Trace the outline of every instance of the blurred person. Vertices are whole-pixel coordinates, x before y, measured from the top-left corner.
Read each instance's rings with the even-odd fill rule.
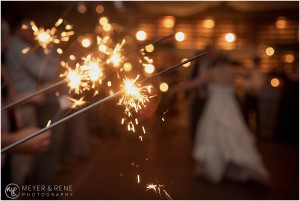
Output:
[[[207,83],[208,87],[208,99],[201,118],[198,123],[193,152],[193,157],[196,163],[195,170],[195,175],[204,177],[214,184],[218,184],[226,177],[239,182],[244,183],[250,180],[254,180],[267,183],[269,178],[268,173],[263,164],[261,157],[256,149],[255,140],[244,121],[236,99],[234,95],[233,78],[235,73],[232,65],[226,57],[220,56],[216,61],[212,67],[207,72],[202,74],[195,79],[183,85],[175,87],[172,91],[172,93],[182,90],[200,86]]]
[[[62,144],[61,157],[62,161],[68,164],[74,164],[79,162],[81,158],[87,156],[90,152],[91,147],[90,142],[89,130],[87,118],[87,113],[83,113],[69,120],[65,124],[65,130],[68,132],[65,132]],[[68,88],[65,86],[61,91],[59,99],[60,107],[60,111],[64,111],[65,115],[68,115],[80,108],[87,106],[85,104],[79,108],[79,106],[73,109],[70,109],[73,103],[66,97],[70,97],[74,99],[79,100],[82,96],[72,92],[70,93]],[[78,44],[77,40],[68,43],[68,47],[65,48],[64,53],[65,58],[61,59],[67,62],[72,66],[76,66],[76,62],[71,60],[68,55],[73,55],[77,58],[79,58],[86,53]],[[91,94],[85,93],[85,100],[90,100],[89,96],[93,96]],[[96,123],[99,125],[99,122]]]
[[[50,132],[51,131],[47,131],[36,137],[11,149],[5,153],[1,153],[1,174],[2,172],[1,182],[2,186],[5,187],[12,182],[12,178],[16,177],[15,176],[15,172],[11,170],[13,169],[11,158],[11,153],[16,153],[29,155],[42,153],[47,150],[49,144]],[[39,128],[35,127],[27,127],[20,129],[21,124],[19,119],[17,117],[15,110],[10,108],[6,110],[1,111],[1,147],[3,148],[21,139],[22,139],[39,130]],[[5,61],[5,55],[10,33],[10,29],[8,24],[5,20],[1,20],[1,54],[2,58],[1,63],[1,105],[6,104],[15,99],[21,98],[19,97],[24,95],[22,94],[17,95],[15,91],[12,83],[6,70]],[[24,103],[31,104],[42,99],[36,97]],[[1,188],[1,199],[9,199],[5,195],[4,188]],[[18,167],[20,172],[24,169]]]
[[[196,134],[196,130],[199,119],[203,111],[204,106],[207,98],[207,89],[206,85],[202,85],[193,90],[193,92],[189,95],[191,96],[190,117],[190,124],[192,139],[194,139]],[[190,77],[191,80],[194,79],[206,71],[213,63],[215,58],[216,52],[216,51],[213,46],[206,46],[204,52],[207,52],[206,56],[198,60],[196,60],[195,64],[192,69],[193,69],[191,74]]]
[[[246,70],[246,76],[243,77],[242,82],[243,87],[245,91],[244,113],[246,121],[249,127],[252,131],[254,133],[259,137],[261,137],[260,132],[259,134],[260,129],[259,106],[259,99],[263,86],[265,82],[265,78],[263,74],[260,70],[260,58],[258,57],[253,58],[254,66]],[[255,123],[250,123],[253,122]]]
[[[287,73],[282,73],[281,75],[277,75],[280,81],[279,88],[280,92],[277,109],[277,114],[274,121],[273,133],[276,140],[284,142],[295,146],[299,146],[299,60],[295,59],[296,61],[293,67],[291,72]]]
[[[34,39],[34,35],[28,20],[21,17],[17,16],[13,22],[13,35],[10,39],[6,56],[7,68],[17,93],[29,93],[35,91],[43,85],[46,85],[54,81],[58,74],[59,58],[52,52],[46,55],[40,47],[36,50],[37,43]],[[27,175],[30,174],[34,183],[43,184],[53,184],[55,179],[56,174],[58,167],[59,155],[63,133],[63,125],[56,127],[52,130],[54,134],[50,136],[51,138],[51,142],[47,151],[34,157],[34,159],[23,155],[15,154],[12,160],[14,171],[18,177],[14,179],[19,183],[24,183]],[[58,107],[58,102],[56,97],[51,93],[43,93],[44,100],[41,104],[21,105],[17,109],[22,119],[24,127],[32,126],[45,127],[48,121],[53,118],[54,114]],[[25,54],[21,51],[29,47],[31,49]],[[21,62],[23,66],[18,66]],[[28,26],[25,29],[23,25]]]

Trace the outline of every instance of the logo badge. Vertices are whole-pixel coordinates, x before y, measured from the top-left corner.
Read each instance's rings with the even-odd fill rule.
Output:
[[[12,183],[8,185],[7,185],[5,189],[5,193],[7,197],[11,199],[15,199],[19,196],[20,192],[20,189],[18,185],[13,183]]]

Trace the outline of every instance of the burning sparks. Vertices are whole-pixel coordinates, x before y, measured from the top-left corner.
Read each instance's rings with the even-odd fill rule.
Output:
[[[69,100],[73,102],[73,103],[70,108],[73,109],[77,107],[81,106],[87,103],[88,102],[84,101],[83,100],[84,97],[82,97],[78,100],[74,99],[70,97],[67,97]]]
[[[146,185],[146,191],[149,190],[153,190],[154,192],[159,194],[159,196],[161,196],[161,192],[165,193],[164,194],[167,199],[172,200],[171,196],[165,191],[167,190],[164,190],[165,185],[159,184],[157,180],[157,184],[151,183]]]
[[[140,182],[140,177],[141,176],[137,175],[137,180],[139,184]]]
[[[78,63],[76,64],[75,69],[71,69],[71,67],[67,64],[69,63],[61,62],[61,65],[67,69],[67,71],[63,74],[61,74],[61,77],[65,77],[71,90],[73,90],[78,94],[82,92],[83,91],[89,90],[96,87],[96,84],[102,84],[102,80],[104,79],[104,75],[103,68],[101,64],[102,62],[100,59],[92,57],[91,55],[86,56],[88,57],[82,58],[83,62],[82,66]]]
[[[44,51],[47,55],[49,52],[49,46],[54,43],[57,44],[61,42],[62,41],[69,41],[70,36],[75,34],[73,33],[75,32],[71,31],[63,32],[59,35],[57,27],[64,21],[61,19],[60,19],[55,23],[55,27],[53,27],[50,29],[38,28],[32,20],[30,23],[31,27],[33,31],[33,33],[35,37],[34,38],[44,50]]]
[[[120,66],[120,65],[122,61],[121,50],[122,52],[122,47],[125,43],[126,42],[124,38],[121,44],[117,43],[119,44],[116,45],[114,50],[113,53],[110,58],[107,62],[110,63],[112,63],[115,68]]]
[[[124,80],[124,84],[120,86],[125,90],[125,92],[118,102],[118,105],[122,105],[126,108],[125,109],[124,113],[129,117],[133,116],[132,115],[132,111],[135,111],[136,113],[145,106],[146,103],[149,102],[149,95],[151,92],[152,87],[151,85],[140,87],[140,85],[139,84],[135,84],[139,77],[138,75],[134,80],[129,79],[125,78]]]

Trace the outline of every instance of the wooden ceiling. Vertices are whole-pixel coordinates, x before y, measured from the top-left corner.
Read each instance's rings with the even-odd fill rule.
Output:
[[[265,12],[271,11],[294,10],[299,10],[299,1],[281,1],[276,2],[272,1],[232,1],[228,2],[222,1],[178,1],[173,2],[163,1],[141,1],[139,2],[134,2],[140,9],[154,15],[167,15],[165,14],[172,15],[178,17],[186,17],[198,14],[207,10],[217,8],[230,8],[235,10],[238,12]]]

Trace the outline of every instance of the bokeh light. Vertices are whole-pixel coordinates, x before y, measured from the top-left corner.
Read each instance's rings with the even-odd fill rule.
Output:
[[[160,91],[165,92],[167,92],[169,88],[168,84],[164,82],[160,84]]]
[[[280,82],[278,78],[272,78],[270,84],[271,82],[271,86],[274,87],[278,87],[280,84]]]
[[[91,45],[91,40],[87,38],[84,38],[81,42],[82,46],[86,48],[90,47]]]
[[[146,46],[145,49],[146,51],[150,53],[154,51],[154,46],[151,44],[150,44]]]
[[[175,35],[175,39],[180,42],[184,40],[185,38],[185,34],[182,32],[177,32]]]
[[[146,67],[144,69],[146,73],[150,74],[154,72],[155,68],[152,64],[148,64],[144,66]]]
[[[230,43],[235,41],[236,39],[236,38],[235,34],[231,33],[227,33],[225,36],[225,40]]]
[[[275,51],[273,47],[268,47],[267,49],[266,47],[265,53],[269,56],[270,56],[274,55]]]
[[[136,34],[136,36],[137,40],[142,41],[144,41],[145,40],[147,36],[145,31],[138,31]]]
[[[99,13],[99,14],[104,12],[104,7],[102,5],[98,5],[96,8],[96,12]]]

